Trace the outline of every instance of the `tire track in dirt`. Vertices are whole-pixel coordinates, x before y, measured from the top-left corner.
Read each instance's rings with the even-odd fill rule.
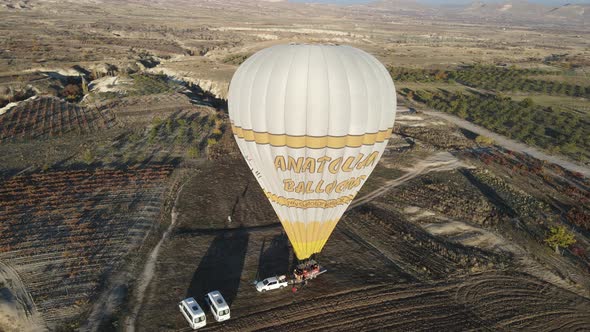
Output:
[[[377,189],[357,199],[348,207],[347,212],[364,204],[368,203],[385,194],[390,190],[407,182],[423,174],[438,171],[448,171],[467,166],[460,161],[448,152],[439,152],[425,158],[409,169],[407,173],[400,177],[389,181]],[[394,257],[387,250],[383,250],[372,242],[367,240],[355,230],[344,223],[340,223],[339,228],[343,233],[358,243],[380,254],[393,264],[399,268],[399,273],[404,275],[407,279],[416,281],[420,279],[419,273],[413,272],[408,272],[396,257]]]
[[[400,185],[420,175],[438,171],[437,172],[454,170],[455,168],[468,167],[448,152],[444,151],[433,154],[418,162],[411,168],[409,168],[407,173],[400,177],[389,181],[379,188],[363,196],[358,198],[350,204],[347,210],[353,209],[361,205],[371,201],[380,196],[386,193],[391,189]]]
[[[269,331],[284,330],[328,331],[385,329],[398,330],[512,330],[516,329],[551,330],[566,326],[571,327],[590,326],[590,301],[566,290],[553,286],[526,274],[493,272],[456,280],[431,283],[385,284],[359,288],[298,302],[236,318],[221,324],[208,325],[206,330],[250,331],[255,330]]]
[[[574,293],[541,280],[527,274],[503,275],[493,274],[479,277],[472,282],[458,287],[454,299],[477,313],[487,324],[495,324],[496,328],[511,330],[517,329],[538,330],[555,330],[564,325],[575,325],[590,326],[590,301]]]
[[[495,253],[467,246],[434,236],[429,233],[422,228],[406,220],[397,211],[386,204],[378,202],[373,202],[350,212],[341,223],[340,230],[354,239],[358,242],[366,243],[367,247],[374,248],[396,266],[404,273],[411,276],[406,280],[421,281],[437,280],[452,277],[458,277],[474,271],[482,271],[494,265],[511,262],[510,256],[502,253]]]

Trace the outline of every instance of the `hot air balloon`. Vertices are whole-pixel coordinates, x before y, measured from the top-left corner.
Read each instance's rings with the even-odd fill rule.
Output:
[[[229,114],[234,135],[240,150],[279,218],[299,260],[304,260],[321,251],[339,220],[378,162],[391,135],[395,117],[396,99],[394,84],[387,70],[377,59],[365,52],[349,46],[306,44],[276,45],[262,50],[249,57],[237,70],[230,83],[228,99]]]

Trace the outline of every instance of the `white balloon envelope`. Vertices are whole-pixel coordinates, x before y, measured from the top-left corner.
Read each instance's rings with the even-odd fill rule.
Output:
[[[290,44],[275,46],[259,51],[245,61],[237,70],[232,79],[229,90],[228,104],[233,133],[243,155],[276,212],[289,238],[298,259],[303,260],[321,251],[337,223],[380,159],[393,129],[396,106],[395,88],[389,73],[379,61],[364,51],[348,46]]]

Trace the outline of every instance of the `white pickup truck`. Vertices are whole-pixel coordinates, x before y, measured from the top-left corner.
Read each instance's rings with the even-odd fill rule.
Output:
[[[285,275],[281,275],[281,276],[267,278],[257,283],[256,284],[256,288],[258,292],[265,292],[269,290],[271,290],[283,288],[288,286],[288,282]]]

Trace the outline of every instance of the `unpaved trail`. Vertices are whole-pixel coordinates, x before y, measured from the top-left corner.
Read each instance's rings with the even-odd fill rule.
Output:
[[[45,331],[46,328],[42,318],[36,307],[34,302],[17,272],[7,264],[0,262],[0,331]]]
[[[441,118],[454,124],[477,134],[492,138],[496,144],[510,150],[527,154],[537,159],[544,160],[548,162],[556,164],[572,172],[578,172],[589,178],[590,176],[590,168],[575,163],[562,156],[550,155],[542,151],[535,148],[511,139],[496,133],[458,117],[448,114],[436,111],[430,111],[424,110],[422,112],[428,115]]]
[[[125,321],[125,330],[129,332],[135,332],[135,322],[142,305],[145,292],[154,275],[157,259],[162,245],[172,231],[177,221],[178,215],[176,207],[183,188],[186,182],[185,182],[178,189],[171,214],[171,222],[158,243],[152,250],[146,262],[142,273],[139,279],[135,292],[137,295],[133,302],[133,306],[130,314]]]
[[[420,175],[436,171],[447,171],[462,167],[468,167],[448,152],[439,152],[420,161],[411,168],[407,169],[407,173],[400,177],[387,182],[379,188],[363,196],[352,202],[348,209],[349,210],[371,201],[376,198],[384,194],[392,188],[396,187]]]
[[[89,315],[84,324],[80,327],[79,331],[90,332],[100,331],[100,324],[104,321],[105,317],[110,317],[115,311],[118,305],[119,305],[123,302],[126,292],[126,287],[128,280],[125,272],[119,272],[110,277],[108,288],[99,295],[97,300],[93,304]]]
[[[508,240],[499,234],[490,231],[481,227],[441,216],[436,216],[439,222],[424,224],[420,224],[423,229],[436,236],[442,236],[454,242],[460,243],[466,246],[478,247],[487,250],[499,252],[503,251],[512,253],[516,260],[521,267],[523,271],[539,279],[577,294],[590,299],[585,289],[582,289],[560,277],[552,271],[546,266],[560,266],[559,260],[553,264],[540,262],[534,257],[524,248],[520,245]]]

